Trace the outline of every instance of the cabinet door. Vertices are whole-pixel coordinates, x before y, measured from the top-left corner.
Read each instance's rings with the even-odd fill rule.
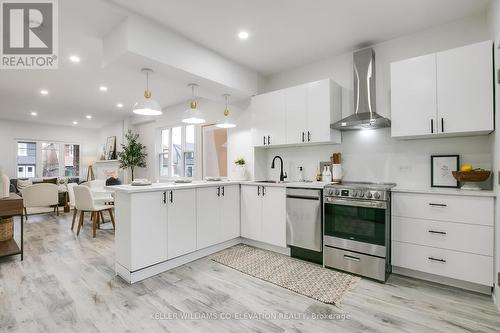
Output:
[[[415,136],[428,135],[437,132],[436,70],[436,55],[432,54],[396,62],[391,64],[391,133],[393,137]]]
[[[220,216],[220,198],[217,194],[218,185],[213,187],[197,188],[196,193],[197,221],[197,248],[199,249],[207,247],[218,243],[220,238],[220,228],[219,224]]]
[[[243,237],[255,240],[261,240],[262,230],[262,196],[257,194],[260,190],[260,186],[242,185],[241,188],[241,235]]]
[[[253,146],[264,146],[267,142],[267,135],[271,135],[265,131],[267,130],[266,123],[266,103],[267,99],[265,94],[263,95],[258,95],[253,97],[251,101],[252,123],[252,140]]]
[[[167,206],[163,201],[163,192],[147,192],[143,193],[135,193],[131,195],[130,212],[130,221],[141,221],[144,223],[132,223],[130,233],[130,253],[131,257],[129,270],[133,271],[168,260],[167,259]],[[144,215],[144,211],[147,211],[147,216]]]
[[[488,41],[437,53],[437,93],[439,133],[451,133],[493,131],[493,76],[492,42]]]
[[[313,82],[307,84],[307,99],[308,103],[307,112],[307,121],[306,142],[327,142],[331,140],[331,133],[330,124],[333,122],[332,115],[333,110],[332,99],[330,88],[330,80],[323,80],[319,81]]]
[[[196,250],[196,212],[193,208],[196,202],[196,193],[195,189],[186,189],[182,190],[167,191],[168,219],[168,240],[167,244],[168,248],[168,259],[172,258],[192,252]]]
[[[308,88],[307,85],[299,85],[301,86],[292,87],[285,90],[286,118],[286,143],[293,144],[306,142],[307,139],[306,135],[307,127],[307,92]]]
[[[286,118],[285,99],[285,95],[284,90],[280,90],[266,94],[266,102],[265,120],[264,118],[266,132],[269,133],[268,145],[278,145],[286,143]]]
[[[286,189],[281,187],[265,187],[265,189],[262,201],[262,235],[260,240],[263,242],[282,247],[286,247]]]
[[[219,242],[223,242],[240,236],[240,194],[239,185],[232,185],[228,186],[223,186],[222,189],[220,202],[221,202],[220,209],[221,207],[220,230],[220,238]]]

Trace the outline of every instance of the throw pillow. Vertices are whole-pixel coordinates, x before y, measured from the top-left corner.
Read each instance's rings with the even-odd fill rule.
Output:
[[[43,178],[43,183],[49,183],[58,185],[57,184],[57,178],[45,178],[44,180]]]
[[[21,192],[23,191],[23,189],[29,186],[33,185],[32,180],[28,179],[29,180],[24,180],[18,179],[17,184],[18,191]]]

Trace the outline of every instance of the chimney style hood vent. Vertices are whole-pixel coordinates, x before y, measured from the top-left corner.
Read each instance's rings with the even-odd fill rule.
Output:
[[[354,101],[355,113],[334,123],[329,126],[333,129],[342,130],[349,130],[372,129],[390,127],[390,120],[381,116],[375,112],[376,107],[375,76],[375,63],[374,52],[372,48],[367,48],[353,53],[354,73]]]

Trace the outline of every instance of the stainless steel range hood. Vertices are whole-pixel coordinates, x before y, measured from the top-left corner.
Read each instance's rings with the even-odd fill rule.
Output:
[[[355,113],[334,123],[329,126],[333,129],[342,130],[349,130],[372,129],[390,127],[390,120],[381,116],[375,112],[376,105],[375,80],[375,63],[374,52],[372,48],[367,48],[353,53],[354,73],[354,103]]]

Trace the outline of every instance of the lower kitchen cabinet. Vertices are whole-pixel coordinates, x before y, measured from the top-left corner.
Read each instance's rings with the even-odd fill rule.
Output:
[[[286,189],[283,187],[274,187],[254,185],[241,185],[241,235],[246,238],[262,242],[281,247],[286,247]]]
[[[220,243],[234,238],[239,237],[240,232],[239,213],[240,215],[239,202],[239,185],[231,185],[227,186],[215,186],[196,189],[197,228],[195,233],[196,237],[196,248],[199,249]]]
[[[196,212],[193,208],[196,198],[196,193],[195,189],[186,189],[182,190],[175,190],[167,191],[167,224],[168,228],[167,233],[167,249],[168,259],[174,258],[194,251],[196,250]]]

